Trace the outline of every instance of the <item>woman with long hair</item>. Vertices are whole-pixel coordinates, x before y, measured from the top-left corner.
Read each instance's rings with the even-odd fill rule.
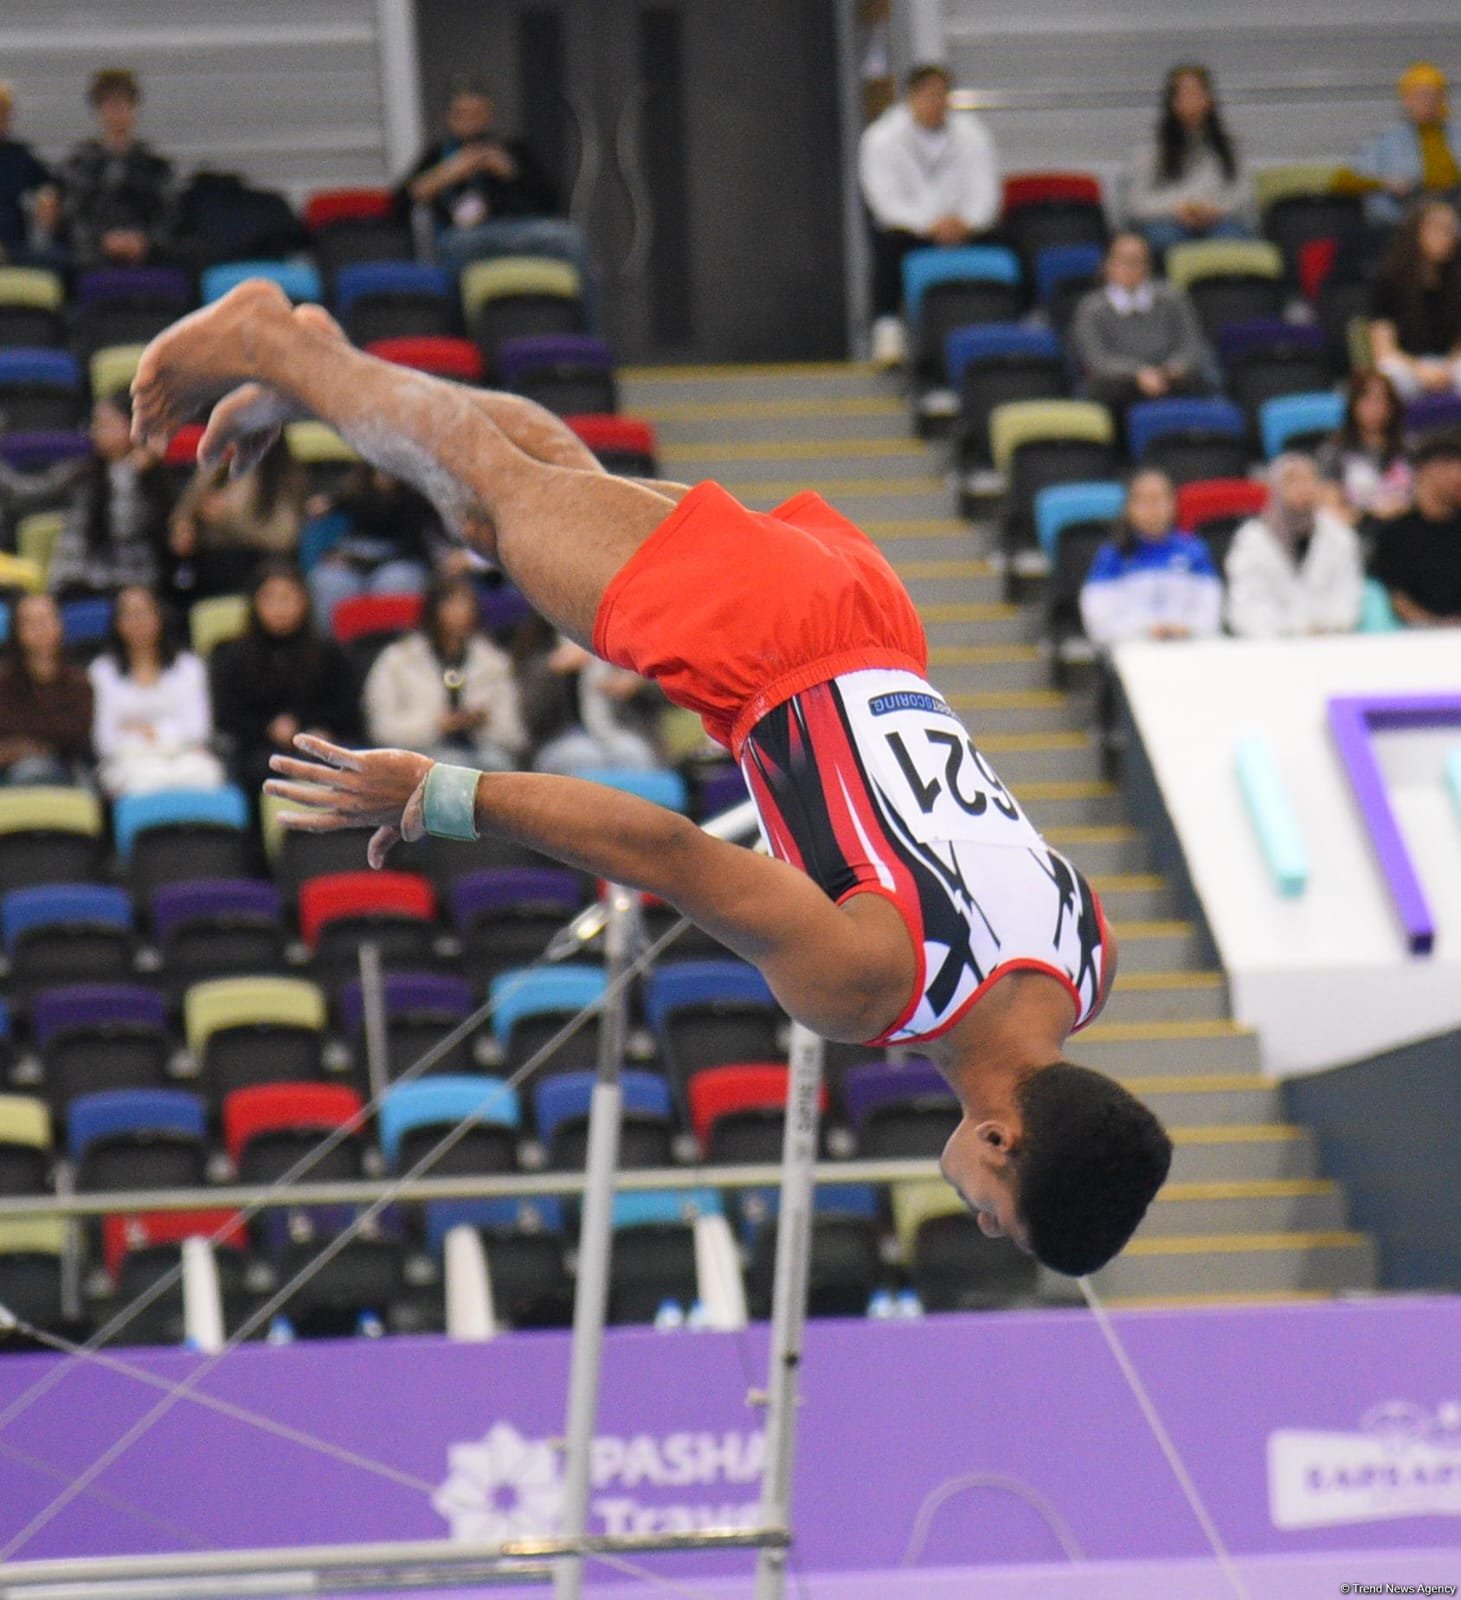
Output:
[[[124,588],[115,600],[112,631],[106,650],[92,662],[88,672],[94,695],[93,747],[100,760],[100,785],[109,796],[168,789],[216,788],[225,781],[221,763],[209,747],[213,719],[206,673],[199,657],[180,649],[176,632],[156,594],[135,584]]]
[[[168,544],[174,562],[176,587],[193,599],[246,591],[259,562],[267,557],[292,557],[298,545],[304,505],[303,479],[282,438],[269,449],[253,472],[231,478],[227,467],[199,468],[180,498],[170,520]]]
[[[1370,367],[1353,373],[1348,385],[1344,417],[1341,427],[1321,447],[1317,456],[1320,473],[1335,492],[1335,509],[1349,516],[1375,515],[1384,518],[1400,513],[1409,502],[1412,475],[1405,451],[1403,406],[1393,383],[1383,372]]]
[[[1154,135],[1134,150],[1128,169],[1127,211],[1130,221],[1144,234],[1159,257],[1173,244],[1196,238],[1246,237],[1249,231],[1243,219],[1251,196],[1239,149],[1223,120],[1211,71],[1198,63],[1182,63],[1170,68],[1164,83],[1160,112]]]
[[[389,645],[378,657],[367,678],[363,695],[367,734],[372,744],[411,749],[450,763],[471,765],[486,770],[507,770],[518,765],[526,743],[511,658],[489,640],[482,628],[480,599],[474,586],[466,577],[438,580],[428,592],[419,629]]]
[[[1353,529],[1324,504],[1324,488],[1312,456],[1290,451],[1277,457],[1268,468],[1269,499],[1262,513],[1241,524],[1225,561],[1228,586],[1227,624],[1233,633],[1245,637],[1293,637],[1353,630],[1359,623],[1363,600],[1364,569],[1359,541]]]
[[[1079,596],[1084,631],[1094,644],[1107,647],[1129,639],[1148,638],[1169,640],[1216,635],[1221,629],[1222,584],[1204,541],[1176,527],[1176,495],[1169,476],[1156,469],[1138,469],[1128,481],[1124,506],[1110,540],[1098,550]]]
[[[9,637],[0,664],[0,782],[8,784],[69,784],[78,781],[90,757],[93,695],[86,673],[64,656],[62,624],[58,606],[50,595],[28,594],[14,603]]]
[[[296,733],[313,732],[347,743],[359,737],[360,724],[356,678],[348,659],[338,644],[321,636],[312,625],[308,591],[296,565],[278,559],[265,562],[257,571],[250,599],[249,623],[242,637],[218,646],[211,659],[210,672],[216,728],[231,741],[234,772],[247,793],[256,794],[267,776],[272,754],[290,750]]]
[[[1402,398],[1411,399],[1423,394],[1461,392],[1461,232],[1455,212],[1447,202],[1432,200],[1423,203],[1408,213],[1393,239],[1371,303],[1370,344],[1377,368],[1389,378]]]

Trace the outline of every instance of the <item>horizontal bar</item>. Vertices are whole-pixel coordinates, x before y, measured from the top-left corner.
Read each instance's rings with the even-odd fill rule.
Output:
[[[23,1596],[32,1600],[38,1586],[256,1575],[273,1572],[346,1574],[393,1566],[410,1568],[425,1577],[466,1565],[495,1566],[504,1562],[541,1561],[569,1555],[684,1553],[790,1547],[791,1535],[787,1528],[741,1529],[729,1528],[680,1533],[587,1536],[579,1539],[541,1538],[514,1540],[496,1546],[439,1540],[355,1545],[331,1545],[99,1558],[72,1558],[0,1564],[0,1597]]]
[[[401,1203],[582,1194],[585,1184],[583,1173],[544,1172],[533,1174],[425,1178],[398,1185],[387,1179],[292,1184],[286,1187],[224,1186],[191,1189],[8,1197],[0,1200],[0,1221],[31,1216],[84,1217],[150,1212],[370,1204],[386,1196]],[[756,1165],[718,1166],[625,1170],[616,1177],[616,1187],[625,1191],[657,1191],[693,1188],[742,1189],[779,1186],[781,1166],[768,1163]],[[936,1160],[923,1158],[819,1163],[813,1178],[818,1185],[857,1183],[882,1184],[939,1179],[940,1171]]]

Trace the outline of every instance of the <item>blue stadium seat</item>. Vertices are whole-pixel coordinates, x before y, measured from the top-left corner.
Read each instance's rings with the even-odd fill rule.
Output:
[[[1344,412],[1344,401],[1340,395],[1329,391],[1314,392],[1277,396],[1262,403],[1259,408],[1259,427],[1265,457],[1271,460],[1298,441],[1298,448],[1311,448],[1342,425]]]
[[[342,267],[336,275],[334,305],[335,312],[343,319],[360,298],[378,296],[430,296],[451,300],[455,292],[450,274],[438,267],[409,261],[377,261],[357,263]]]
[[[0,901],[0,927],[8,956],[13,958],[18,944],[25,936],[42,929],[64,925],[100,927],[130,932],[134,926],[130,899],[122,889],[109,886],[74,884],[36,886],[10,891]]]
[[[1110,523],[1120,514],[1124,504],[1125,492],[1122,484],[1112,481],[1095,481],[1055,485],[1040,491],[1035,497],[1035,517],[1038,540],[1043,551],[1053,561],[1056,555],[1061,534],[1067,527],[1090,523]]]
[[[1085,282],[1100,274],[1104,252],[1100,245],[1093,243],[1052,244],[1039,250],[1035,256],[1033,272],[1037,298],[1042,306],[1048,306],[1060,286],[1072,280]]]
[[[65,351],[51,347],[21,346],[0,350],[0,407],[4,414],[6,431],[72,430],[81,423],[85,408],[83,375],[77,361]]]
[[[701,1216],[724,1215],[724,1209],[719,1193],[712,1189],[694,1187],[679,1190],[625,1192],[616,1195],[613,1208],[613,1225],[616,1230],[647,1225],[686,1224]]]
[[[200,280],[201,298],[204,305],[217,301],[245,280],[261,278],[274,282],[296,303],[322,301],[323,292],[320,276],[312,264],[298,261],[255,260],[220,264],[204,269]]]
[[[245,831],[249,824],[248,802],[240,789],[229,786],[211,790],[170,790],[124,796],[116,801],[113,814],[114,833],[119,857],[124,863],[129,860],[138,835],[152,829],[185,825],[204,825]]]
[[[403,1136],[416,1128],[458,1124],[466,1119],[516,1130],[521,1126],[521,1110],[517,1092],[501,1080],[478,1077],[439,1076],[392,1087],[387,1091],[379,1112],[380,1145],[393,1169],[397,1165]]]
[[[494,1199],[434,1201],[425,1206],[427,1247],[432,1254],[439,1254],[446,1234],[454,1227],[463,1224],[492,1232],[509,1233],[523,1232],[561,1234],[565,1226],[565,1210],[561,1197],[554,1195],[538,1195],[520,1198],[508,1196]]]
[[[1018,288],[1021,281],[1020,262],[1014,251],[1002,246],[970,246],[954,249],[932,248],[912,251],[903,260],[903,291],[904,311],[910,327],[918,326],[924,295],[935,285],[957,282],[991,282]]]
[[[765,1006],[776,1010],[777,1003],[766,980],[754,966],[734,960],[700,960],[667,964],[650,973],[645,984],[646,1015],[652,1027],[658,1032],[672,1012],[688,1007],[724,1004]]]
[[[12,347],[0,349],[0,389],[16,386],[32,386],[80,393],[84,387],[81,368],[75,358],[67,352],[47,347]]]
[[[602,969],[584,964],[565,964],[539,970],[521,970],[504,973],[493,979],[489,991],[493,1006],[493,1031],[504,1045],[519,1022],[548,1013],[572,1013],[601,1001],[606,985],[606,979]]]
[[[1229,401],[1218,398],[1167,398],[1139,402],[1128,408],[1126,424],[1132,460],[1142,461],[1154,441],[1174,435],[1198,435],[1242,440],[1245,433],[1245,420],[1241,409]]]
[[[983,363],[1012,358],[1023,358],[1058,361],[1062,359],[1061,343],[1056,334],[1047,328],[1030,327],[1017,323],[972,324],[955,330],[946,339],[946,372],[949,384],[956,389],[961,384],[966,367],[973,363]]]
[[[203,1141],[207,1136],[207,1118],[201,1098],[180,1090],[158,1089],[154,1090],[120,1090],[81,1096],[70,1102],[66,1117],[68,1153],[72,1160],[80,1163],[90,1146],[102,1139],[123,1135],[175,1134]]]
[[[585,1072],[554,1074],[540,1081],[533,1092],[534,1114],[539,1139],[546,1145],[551,1143],[554,1133],[564,1122],[589,1116],[596,1075]],[[624,1114],[672,1119],[674,1114],[671,1092],[665,1080],[653,1073],[629,1069],[621,1075]]]
[[[667,770],[604,767],[582,769],[578,774],[581,778],[629,793],[679,813],[688,811],[689,798],[687,786],[679,773]]]

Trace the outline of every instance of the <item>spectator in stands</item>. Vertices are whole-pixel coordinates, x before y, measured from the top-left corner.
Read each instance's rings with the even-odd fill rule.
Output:
[[[1408,512],[1377,526],[1371,570],[1388,591],[1397,619],[1410,626],[1461,626],[1461,433],[1449,432],[1431,436],[1420,444],[1413,455],[1414,486],[1413,505]]]
[[[1129,481],[1124,508],[1112,541],[1100,547],[1080,593],[1080,610],[1086,634],[1096,645],[1108,647],[1128,640],[1146,638],[1168,640],[1215,635],[1221,631],[1222,583],[1204,541],[1176,527],[1176,496],[1171,480],[1161,470],[1138,470]]]
[[[901,316],[903,258],[915,248],[959,246],[994,224],[1000,205],[999,169],[994,144],[983,123],[971,113],[949,114],[949,98],[952,82],[946,67],[924,64],[908,75],[905,97],[867,127],[860,138],[859,169],[862,192],[871,217],[873,249],[873,360],[890,365],[900,363],[906,353]]]
[[[112,632],[106,651],[92,662],[88,672],[94,696],[93,747],[100,762],[99,782],[109,796],[169,789],[215,788],[225,781],[221,763],[209,747],[212,721],[207,675],[199,657],[180,649],[176,633],[156,594],[143,586],[125,587],[116,598]]]
[[[1269,467],[1269,501],[1263,512],[1240,526],[1225,561],[1228,590],[1227,620],[1232,633],[1249,638],[1288,637],[1354,630],[1359,621],[1363,597],[1364,572],[1359,541],[1352,527],[1323,505],[1323,487],[1313,457],[1292,451],[1278,456]]]
[[[1104,266],[1105,285],[1081,298],[1072,326],[1071,341],[1086,393],[1120,412],[1137,400],[1206,392],[1211,386],[1206,373],[1210,360],[1196,313],[1184,291],[1152,276],[1151,249],[1142,235],[1129,230],[1117,233],[1109,245]]]
[[[60,219],[59,194],[48,171],[28,144],[11,136],[10,128],[14,112],[14,95],[10,84],[0,82],[0,263],[45,263],[50,260],[52,239]]]
[[[1403,409],[1394,385],[1385,374],[1372,368],[1356,372],[1349,381],[1344,420],[1339,430],[1321,446],[1317,458],[1321,475],[1333,489],[1332,508],[1350,518],[1370,515],[1389,518],[1409,505],[1412,472],[1404,450]]]
[[[170,517],[168,545],[174,568],[173,585],[192,599],[245,591],[259,562],[269,557],[292,557],[298,549],[304,502],[304,479],[281,439],[268,450],[257,468],[244,476],[230,477],[227,468],[198,469]]]
[[[1450,126],[1446,75],[1434,64],[1419,61],[1408,68],[1397,81],[1400,116],[1366,143],[1353,161],[1351,172],[1367,183],[1366,214],[1373,223],[1388,227],[1400,222],[1409,203],[1426,196],[1454,200],[1461,197],[1461,136]]]
[[[360,736],[356,677],[341,647],[312,628],[308,589],[294,564],[276,559],[264,562],[254,578],[248,627],[241,638],[218,645],[210,661],[215,727],[231,741],[234,773],[246,792],[257,795],[267,773],[272,754],[291,749],[295,734],[308,730],[348,744]]]
[[[10,634],[0,666],[0,782],[11,784],[69,784],[81,781],[90,757],[93,696],[85,671],[64,658],[62,620],[55,600],[47,595],[24,595],[14,605]]]
[[[335,608],[343,601],[364,594],[423,593],[429,584],[436,547],[446,542],[430,503],[399,480],[375,468],[361,465],[348,476],[337,495],[305,531],[304,549],[320,553],[307,575],[318,629],[330,633]]]
[[[166,253],[174,226],[177,197],[172,164],[136,135],[136,120],[143,94],[135,74],[124,68],[108,68],[94,74],[86,96],[98,120],[98,137],[80,142],[68,157],[61,174],[67,240],[73,258],[79,266],[136,265]]]
[[[63,528],[55,543],[46,579],[51,592],[64,597],[112,593],[132,583],[152,588],[157,582],[167,514],[167,483],[156,456],[143,447],[134,447],[130,435],[130,409],[125,393],[99,399],[93,407],[90,430],[93,452],[74,492]]]
[[[1197,238],[1245,237],[1249,187],[1237,144],[1226,128],[1218,103],[1211,73],[1201,64],[1180,64],[1170,70],[1164,84],[1161,112],[1153,137],[1135,149],[1128,168],[1127,214],[1161,255],[1174,244]]]
[[[493,98],[483,83],[464,77],[451,84],[445,116],[446,136],[427,147],[405,181],[404,192],[411,203],[429,208],[436,227],[437,252],[441,263],[455,274],[475,259],[504,255],[546,255],[567,258],[579,267],[587,291],[590,275],[586,247],[578,228],[558,214],[561,205],[553,184],[524,142],[506,137],[497,125]]]
[[[367,736],[372,744],[411,749],[441,761],[489,770],[507,770],[517,766],[527,743],[511,659],[484,635],[478,591],[468,579],[457,577],[438,582],[428,594],[419,631],[393,642],[377,659],[365,683],[364,702]]]
[[[610,666],[541,624],[534,635],[539,648],[522,649],[518,668],[524,716],[534,753],[532,763],[535,770],[569,775],[598,767],[652,769],[662,764],[653,731],[664,702],[656,688],[635,674]]]
[[[1461,253],[1458,249],[1457,213],[1445,202],[1430,199],[1411,211],[1395,234],[1373,296],[1370,336],[1375,363],[1406,400],[1427,393],[1461,392]]]

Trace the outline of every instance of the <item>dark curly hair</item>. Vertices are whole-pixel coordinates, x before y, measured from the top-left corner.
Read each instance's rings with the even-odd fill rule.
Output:
[[[1060,1060],[1026,1075],[1015,1090],[1024,1130],[1016,1152],[1019,1212],[1028,1232],[1032,1252],[1046,1267],[1076,1277],[1097,1271],[1123,1248],[1168,1176],[1173,1144],[1153,1112],[1111,1078]]]

